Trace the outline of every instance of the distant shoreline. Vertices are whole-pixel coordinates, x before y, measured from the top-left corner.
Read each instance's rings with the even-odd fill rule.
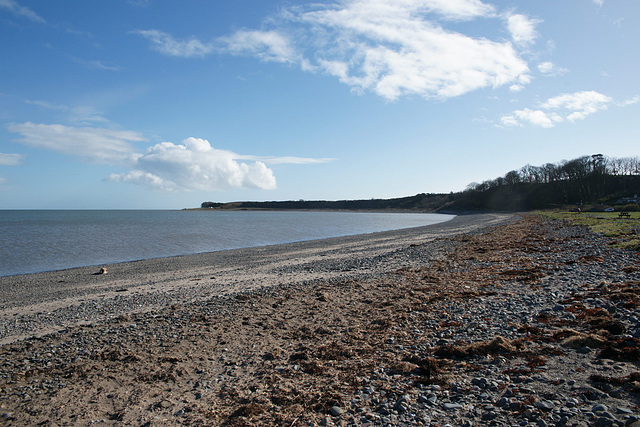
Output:
[[[508,221],[513,215],[486,214],[473,216],[457,217],[445,222],[418,227],[265,246],[261,246],[172,257],[149,259],[105,265],[108,274],[98,274],[101,266],[92,266],[30,274],[0,277],[0,288],[4,289],[0,297],[0,331],[4,331],[0,342],[47,332],[78,323],[91,322],[131,312],[138,312],[169,305],[176,301],[189,301],[289,284],[322,279],[343,278],[363,273],[371,274],[372,270],[347,269],[341,268],[324,271],[323,264],[333,259],[342,264],[356,262],[364,257],[377,257],[417,243],[479,230]],[[95,312],[95,301],[99,301],[101,306],[109,306],[110,310]],[[50,313],[43,318],[41,313]]]

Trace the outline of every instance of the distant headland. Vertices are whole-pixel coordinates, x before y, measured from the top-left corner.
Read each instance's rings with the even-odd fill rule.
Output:
[[[233,210],[267,209],[272,210],[340,210],[363,211],[404,211],[450,213],[488,211],[524,211],[572,207],[587,210],[603,210],[609,208],[622,211],[640,210],[640,159],[636,157],[615,158],[595,154],[570,160],[536,166],[527,165],[517,170],[510,171],[502,177],[480,183],[470,183],[464,191],[438,194],[423,193],[407,197],[383,199],[326,201],[322,200],[269,201],[263,202],[242,201],[225,203],[208,201],[201,204],[200,209]]]

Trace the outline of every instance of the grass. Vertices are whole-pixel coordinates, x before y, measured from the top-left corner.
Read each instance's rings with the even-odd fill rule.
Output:
[[[595,232],[614,239],[612,246],[620,248],[632,249],[640,252],[640,212],[630,212],[630,218],[625,218],[621,219],[618,212],[577,212],[555,211],[538,211],[534,213],[551,218],[565,220],[574,225],[587,227]]]

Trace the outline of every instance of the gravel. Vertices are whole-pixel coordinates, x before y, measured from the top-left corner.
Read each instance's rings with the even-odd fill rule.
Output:
[[[65,294],[64,304],[49,312],[17,314],[16,326],[4,320],[5,338],[56,324],[57,333],[4,344],[0,351],[0,422],[9,425],[46,424],[170,425],[481,426],[640,426],[640,259],[635,252],[612,249],[605,238],[574,226],[530,216],[459,217],[447,226],[295,245],[206,256],[185,267],[186,259],[178,259],[179,268],[154,272],[155,261],[135,267],[149,283],[124,285],[117,265],[108,267],[119,279],[80,290],[82,302]],[[58,303],[54,292],[36,296],[42,305]],[[4,300],[6,307],[29,307],[18,296]],[[30,282],[34,277],[18,277],[16,284]],[[244,259],[240,265],[226,261]]]

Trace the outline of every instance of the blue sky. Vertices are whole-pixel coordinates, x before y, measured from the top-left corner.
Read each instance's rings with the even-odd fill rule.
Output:
[[[470,183],[492,179],[528,164],[537,165],[599,153],[614,157],[638,156],[640,125],[640,54],[640,2],[627,0],[505,1],[461,0],[347,0],[326,2],[245,0],[221,2],[149,0],[95,1],[0,0],[0,209],[177,208],[198,206],[202,201],[352,199],[385,198],[463,190]]]

